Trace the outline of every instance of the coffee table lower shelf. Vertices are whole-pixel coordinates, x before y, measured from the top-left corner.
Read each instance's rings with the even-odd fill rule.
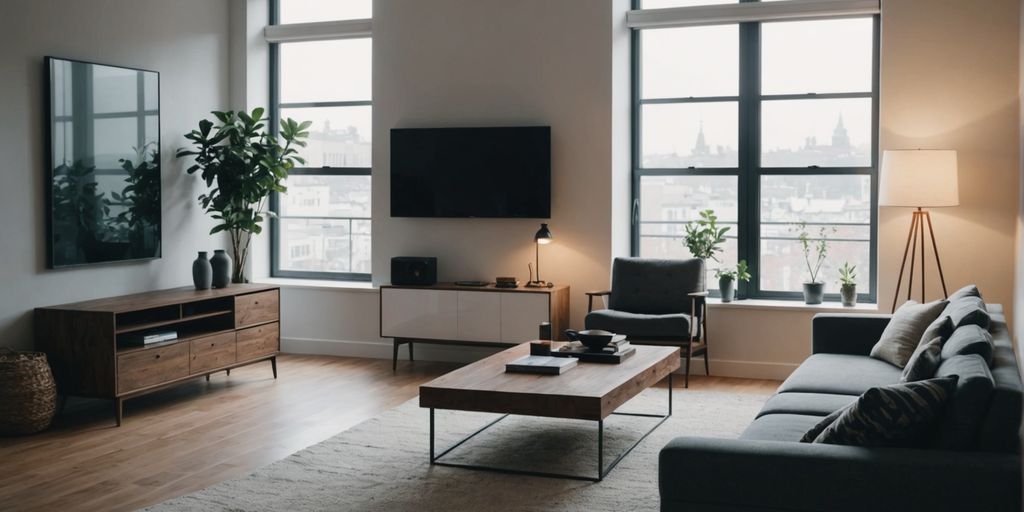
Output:
[[[596,421],[598,429],[597,476],[589,476],[537,471],[523,470],[480,465],[445,462],[440,459],[479,434],[506,418],[510,414],[505,414],[491,422],[449,447],[439,454],[435,455],[435,408],[430,408],[430,464],[434,465],[518,475],[599,482],[603,480],[614,467],[655,430],[665,422],[672,414],[672,374],[668,373],[668,401],[667,414],[654,414],[613,412],[612,415],[655,418],[659,418],[659,421],[619,455],[605,468],[604,461],[604,419]]]

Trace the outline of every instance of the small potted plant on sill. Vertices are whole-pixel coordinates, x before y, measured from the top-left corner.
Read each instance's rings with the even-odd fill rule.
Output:
[[[687,224],[685,228],[685,243],[691,254],[702,262],[701,276],[705,275],[707,260],[718,261],[716,254],[722,251],[720,246],[725,240],[724,235],[731,228],[727,227],[718,227],[717,218],[711,209],[699,212],[700,218],[696,221]]]
[[[800,222],[798,239],[802,248],[810,279],[803,283],[803,292],[805,303],[810,305],[822,303],[824,296],[824,282],[818,280],[821,268],[827,256],[828,248],[828,231],[823,225],[819,230],[818,237],[812,239],[809,233],[805,222]],[[831,232],[836,232],[834,227]]]
[[[841,299],[843,307],[854,307],[857,301],[856,280],[856,265],[851,266],[848,262],[844,262],[843,266],[839,269],[841,289]]]
[[[747,282],[752,278],[748,271],[748,263],[744,260],[740,260],[734,270],[717,269],[715,273],[719,281],[719,287],[722,302],[733,302],[736,290],[735,285],[737,280]]]

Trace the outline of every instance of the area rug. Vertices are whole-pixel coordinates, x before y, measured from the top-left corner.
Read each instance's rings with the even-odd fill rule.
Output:
[[[223,482],[198,492],[161,503],[148,509],[155,511],[301,511],[475,511],[597,511],[658,510],[658,451],[675,436],[737,437],[752,420],[768,396],[755,394],[713,391],[675,390],[673,416],[647,437],[599,483],[513,475],[429,465],[429,413],[413,399],[355,427],[239,479]],[[517,469],[594,474],[597,466],[597,433],[596,422],[509,416],[448,454],[444,460]],[[438,453],[498,417],[492,414],[436,411]],[[613,415],[605,422],[605,464],[649,430],[657,419]],[[667,408],[667,389],[650,389],[620,408],[620,412],[663,413]]]

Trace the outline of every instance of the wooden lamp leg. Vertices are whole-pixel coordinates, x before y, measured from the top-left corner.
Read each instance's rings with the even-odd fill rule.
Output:
[[[910,260],[910,269],[908,275],[907,301],[911,299],[913,290],[913,283],[917,258],[918,244],[920,244],[920,277],[921,303],[926,301],[926,236],[930,238],[944,297],[948,297],[948,292],[945,281],[933,228],[930,217],[930,212],[918,208],[913,214],[912,221],[905,248],[893,301],[892,312],[896,309],[908,256]],[[925,230],[926,222],[928,230],[926,235]]]
[[[924,217],[927,221],[929,233],[931,240],[936,262],[944,297],[948,297],[948,293],[940,260],[935,237],[929,212],[925,211],[924,213]]]
[[[918,216],[915,213],[912,217],[912,221],[908,232],[908,236],[901,265],[898,279],[893,301],[892,312],[894,312],[896,308],[905,268],[907,262],[907,258],[911,245],[913,239],[916,232]],[[911,274],[914,273],[912,269]]]

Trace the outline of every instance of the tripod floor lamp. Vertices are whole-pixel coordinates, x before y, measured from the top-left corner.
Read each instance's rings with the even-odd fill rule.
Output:
[[[920,251],[920,282],[921,302],[925,302],[926,282],[926,237],[929,238],[944,296],[948,296],[936,241],[929,212],[923,208],[957,206],[959,202],[957,170],[957,153],[953,150],[888,150],[883,152],[879,188],[879,206],[910,207],[917,208],[913,212],[893,302],[893,312],[897,305],[909,255],[910,264],[906,296],[909,301],[913,292],[915,267]]]

